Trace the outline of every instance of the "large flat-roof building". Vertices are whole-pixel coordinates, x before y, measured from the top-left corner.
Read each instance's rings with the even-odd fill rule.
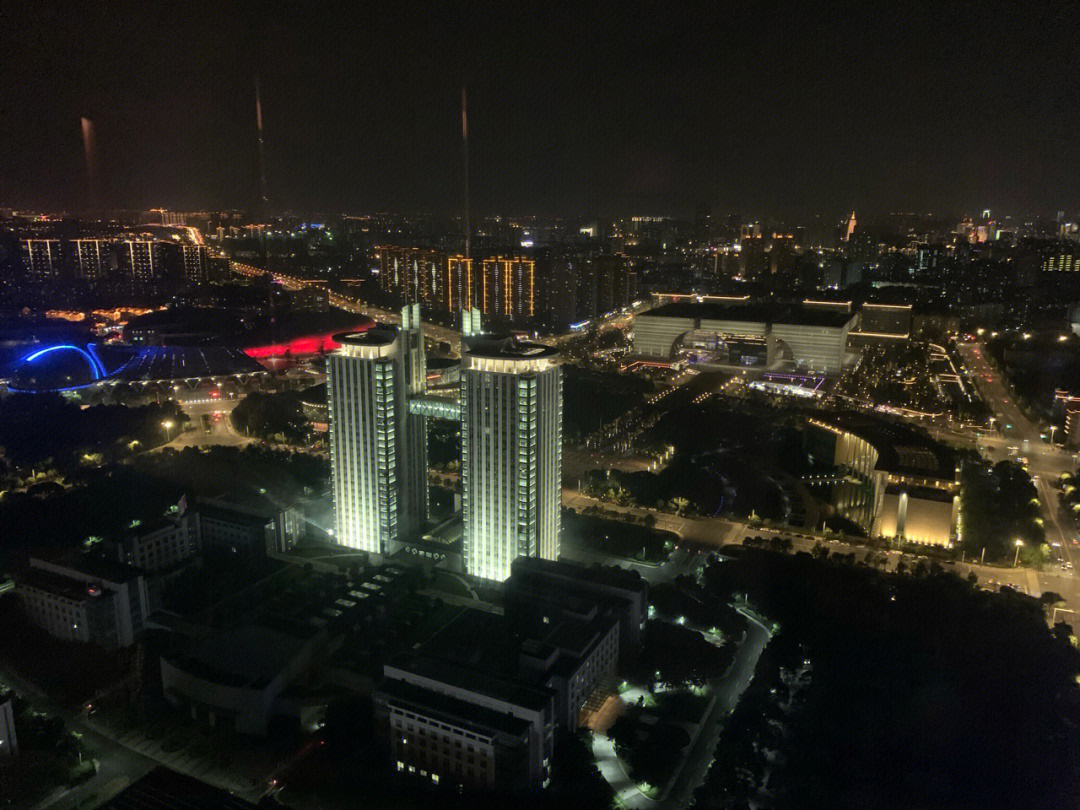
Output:
[[[734,366],[770,367],[782,360],[790,360],[799,368],[825,373],[839,373],[843,368],[848,335],[856,320],[854,315],[820,308],[791,306],[787,307],[745,303],[671,302],[635,315],[633,352],[640,356],[672,360],[684,357],[692,361]]]
[[[185,708],[195,718],[205,718],[212,726],[225,721],[240,733],[259,736],[265,735],[270,718],[279,710],[284,711],[278,699],[288,686],[308,679],[317,656],[325,646],[327,638],[325,629],[301,622],[264,618],[261,622],[224,630],[185,644],[161,657],[162,686],[165,697],[175,706]]]
[[[845,475],[833,486],[832,499],[840,514],[854,521],[873,536],[936,545],[950,545],[956,537],[959,508],[959,488],[956,458],[952,450],[906,426],[858,413],[819,414],[807,421],[806,446],[811,455],[832,465]]]

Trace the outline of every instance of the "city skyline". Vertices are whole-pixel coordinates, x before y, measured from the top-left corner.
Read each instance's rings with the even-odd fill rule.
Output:
[[[94,194],[103,208],[254,208],[260,195],[256,84],[265,128],[268,209],[428,211],[444,215],[463,215],[459,105],[463,85],[470,96],[471,204],[477,217],[494,212],[617,216],[636,212],[690,214],[705,204],[717,211],[771,211],[782,217],[855,210],[1007,210],[1046,214],[1080,208],[1080,198],[1068,180],[1080,163],[1075,106],[1067,99],[1067,32],[1075,29],[1075,10],[999,5],[979,15],[922,6],[884,18],[863,9],[806,10],[798,21],[787,11],[732,5],[668,20],[626,10],[617,16],[585,11],[565,21],[541,14],[516,17],[477,8],[463,19],[416,7],[381,15],[329,10],[281,19],[208,6],[188,12],[133,7],[114,17],[47,7],[16,15],[11,78],[2,91],[12,118],[0,135],[0,153],[11,170],[0,181],[0,204],[78,210],[92,202],[81,119],[93,122]],[[93,45],[119,25],[126,39],[123,59]],[[406,60],[395,43],[407,39]]]

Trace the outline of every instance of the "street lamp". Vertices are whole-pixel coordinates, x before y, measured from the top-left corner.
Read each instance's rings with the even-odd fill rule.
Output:
[[[161,423],[166,432],[166,443],[170,442],[170,431],[174,424],[173,420],[166,420]]]
[[[1014,558],[1014,568],[1018,566],[1018,558],[1020,549],[1025,543],[1020,539],[1016,539],[1015,542],[1016,550]]]

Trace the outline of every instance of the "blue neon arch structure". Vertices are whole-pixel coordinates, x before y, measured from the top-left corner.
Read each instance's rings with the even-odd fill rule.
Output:
[[[44,356],[57,351],[74,351],[80,354],[86,361],[90,369],[95,382],[103,379],[107,376],[107,372],[100,360],[93,354],[73,344],[59,344],[35,351],[19,360],[19,364],[32,363]],[[47,390],[72,390],[88,386],[71,386],[64,388]]]

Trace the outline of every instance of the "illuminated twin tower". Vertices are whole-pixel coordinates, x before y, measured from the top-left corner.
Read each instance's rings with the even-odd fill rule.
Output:
[[[460,421],[462,448],[461,472],[462,488],[463,556],[466,573],[498,581],[508,578],[512,561],[521,555],[557,559],[559,551],[562,449],[562,376],[555,348],[480,332],[479,312],[464,312],[460,388],[456,400],[426,393],[426,364],[418,304],[403,309],[401,328],[379,325],[364,332],[338,337],[342,347],[328,359],[328,395],[337,541],[344,546],[391,555],[418,537],[427,518],[427,419]]]

